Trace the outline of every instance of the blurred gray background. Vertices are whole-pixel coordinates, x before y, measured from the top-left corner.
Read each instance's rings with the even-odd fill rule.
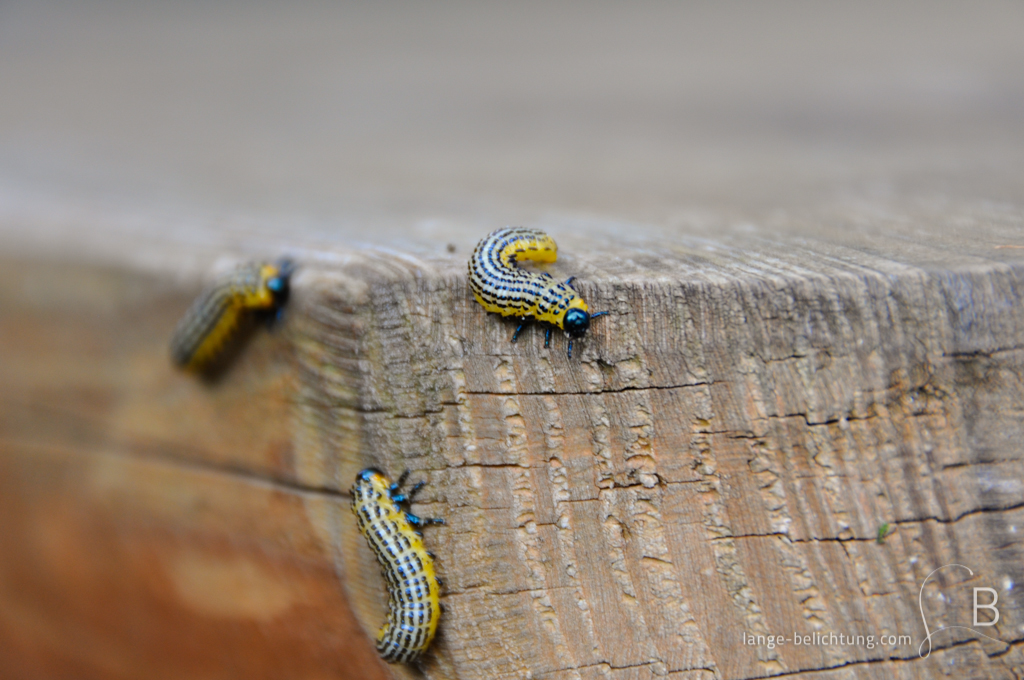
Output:
[[[213,223],[216,216],[245,215],[376,241],[422,227],[414,238],[431,239],[431,220],[494,226],[572,215],[657,225],[693,225],[695,215],[768,214],[817,206],[963,202],[1019,206],[1024,196],[1024,2],[990,2],[439,3],[63,2],[3,0],[0,11],[0,220],[62,207],[69,213],[169,215],[165,223]]]

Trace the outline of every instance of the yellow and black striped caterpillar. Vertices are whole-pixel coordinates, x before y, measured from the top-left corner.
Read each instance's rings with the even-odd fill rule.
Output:
[[[407,503],[425,482],[418,483],[406,494],[397,493],[409,474],[405,472],[395,484],[390,484],[384,473],[374,468],[367,468],[357,475],[352,491],[352,511],[356,515],[358,527],[367,540],[381,566],[389,594],[387,620],[378,633],[376,645],[378,651],[387,662],[413,662],[424,652],[434,638],[440,616],[439,596],[441,583],[435,572],[433,555],[426,550],[418,528],[430,524],[445,524],[442,519],[419,517],[400,508],[398,504]]]
[[[520,318],[521,322],[512,336],[512,342],[516,341],[527,320],[533,318],[564,330],[569,336],[568,355],[571,359],[573,338],[583,338],[590,325],[591,319],[608,314],[608,312],[589,313],[587,304],[572,287],[573,276],[563,283],[555,281],[548,273],[535,274],[521,269],[516,264],[521,259],[544,263],[556,261],[557,246],[552,238],[540,230],[520,228],[506,228],[495,231],[479,242],[470,258],[468,266],[470,287],[476,299],[487,311]],[[545,348],[549,347],[552,329],[548,327],[545,336]]]
[[[293,270],[293,264],[286,259],[275,263],[248,263],[240,266],[218,279],[199,295],[179,322],[171,339],[171,355],[175,364],[190,370],[203,371],[215,362],[248,316],[254,313],[275,312],[285,304],[289,291],[289,280]]]

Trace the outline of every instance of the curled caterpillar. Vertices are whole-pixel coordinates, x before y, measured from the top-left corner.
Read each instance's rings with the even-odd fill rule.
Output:
[[[275,312],[285,304],[289,291],[289,280],[293,270],[293,264],[286,259],[275,263],[248,263],[238,267],[212,283],[199,295],[179,322],[172,336],[170,345],[173,363],[190,370],[203,371],[216,361],[248,316],[255,312]]]
[[[556,326],[566,332],[569,338],[567,355],[571,359],[573,339],[583,337],[590,326],[591,319],[608,314],[608,312],[589,313],[587,304],[572,287],[573,276],[563,282],[557,282],[547,273],[537,274],[520,269],[517,265],[519,258],[543,263],[556,261],[557,246],[552,238],[540,230],[520,228],[505,228],[493,232],[478,243],[469,261],[469,285],[476,299],[487,311],[520,318],[521,322],[512,336],[511,342],[516,341],[527,320],[531,318]],[[549,326],[545,334],[545,348],[549,347],[552,330]]]
[[[439,594],[441,583],[435,572],[433,555],[426,550],[418,528],[430,524],[444,524],[443,519],[419,517],[400,508],[398,504],[407,503],[426,482],[415,484],[407,494],[397,493],[409,474],[405,473],[393,485],[379,469],[367,468],[357,475],[352,491],[352,511],[356,516],[359,530],[365,536],[381,567],[389,595],[387,620],[377,634],[376,649],[387,662],[413,662],[428,648],[435,634],[440,616]]]

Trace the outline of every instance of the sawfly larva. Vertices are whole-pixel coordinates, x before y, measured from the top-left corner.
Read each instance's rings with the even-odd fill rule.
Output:
[[[286,259],[275,263],[258,262],[241,265],[218,279],[202,291],[179,322],[171,339],[171,356],[176,365],[190,370],[203,371],[216,361],[250,315],[258,313],[275,313],[285,304],[289,291],[289,280],[293,270],[293,264]]]
[[[359,530],[367,540],[379,563],[387,586],[389,596],[387,620],[379,631],[376,643],[377,650],[386,661],[409,663],[419,658],[433,640],[441,613],[439,598],[441,582],[435,571],[433,555],[426,550],[418,528],[431,524],[444,524],[442,519],[422,518],[401,509],[400,504],[407,503],[425,483],[420,481],[406,494],[397,493],[408,476],[408,471],[393,485],[379,469],[367,468],[357,475],[352,491],[352,511],[356,516]]]
[[[532,318],[555,326],[565,331],[569,337],[567,354],[571,359],[573,339],[582,338],[589,328],[592,319],[609,314],[605,311],[591,314],[587,304],[572,287],[573,276],[563,282],[558,282],[545,272],[538,274],[519,269],[517,262],[522,259],[543,263],[554,262],[557,257],[557,246],[552,238],[540,230],[520,228],[506,228],[495,231],[480,241],[469,260],[469,285],[477,301],[488,311],[519,318],[520,322],[511,339],[515,343],[527,320]],[[549,326],[545,334],[545,348],[549,347],[552,330]]]

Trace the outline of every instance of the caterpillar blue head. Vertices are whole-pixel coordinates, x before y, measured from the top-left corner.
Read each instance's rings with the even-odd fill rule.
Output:
[[[380,469],[373,467],[369,467],[360,471],[356,476],[356,482],[361,481],[367,481],[376,476],[385,477],[384,473]]]
[[[277,267],[277,272],[266,280],[265,284],[267,289],[273,297],[275,307],[280,308],[286,303],[290,292],[290,278],[294,271],[295,267],[293,262],[288,259],[281,259],[276,263]]]
[[[563,322],[564,330],[573,338],[580,338],[584,336],[590,325],[590,321],[591,317],[589,313],[577,308],[567,310]]]
[[[590,326],[591,319],[610,314],[606,311],[599,312],[592,314],[578,308],[571,308],[566,312],[562,322],[564,328],[570,339],[568,345],[567,354],[570,359],[572,355],[572,339],[583,338]]]

